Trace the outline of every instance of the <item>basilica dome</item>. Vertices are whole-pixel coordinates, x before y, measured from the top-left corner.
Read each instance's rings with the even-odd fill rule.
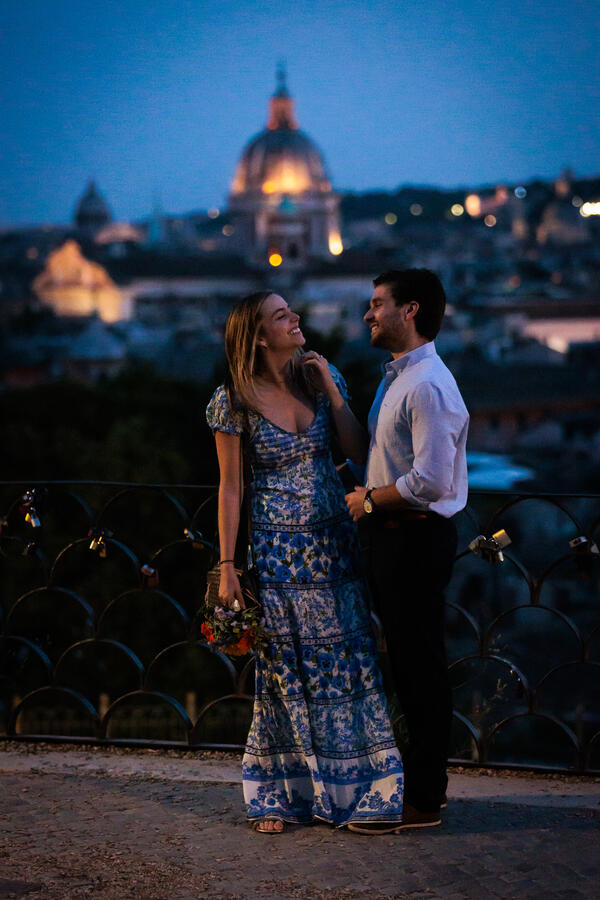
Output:
[[[284,73],[281,69],[278,73],[278,87],[270,102],[268,123],[266,128],[249,141],[243,152],[234,177],[231,190],[232,196],[249,193],[298,195],[307,192],[327,193],[332,190],[321,153],[311,139],[298,128],[292,99],[287,90]]]
[[[75,222],[78,230],[85,234],[92,236],[102,228],[109,224],[112,218],[110,211],[104,199],[100,193],[93,179],[88,184],[84,193],[78,202],[75,213]]]
[[[231,222],[228,246],[242,255],[252,265],[300,269],[307,266],[312,259],[339,255],[343,249],[339,228],[339,197],[332,189],[321,153],[311,139],[298,128],[292,99],[287,90],[284,71],[281,67],[278,72],[278,87],[270,99],[268,121],[265,129],[249,141],[242,154],[233,179],[228,206]]]

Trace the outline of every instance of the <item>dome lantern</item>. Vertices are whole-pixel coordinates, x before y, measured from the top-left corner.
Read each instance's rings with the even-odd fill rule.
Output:
[[[284,65],[280,64],[277,69],[277,79],[278,85],[275,92],[270,99],[269,112],[267,127],[270,131],[281,129],[287,129],[298,130],[298,124],[295,116],[294,103],[287,89],[286,78],[286,73]]]

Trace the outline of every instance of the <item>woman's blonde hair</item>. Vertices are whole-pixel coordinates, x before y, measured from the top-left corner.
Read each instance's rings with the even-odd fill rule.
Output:
[[[225,327],[225,348],[228,365],[228,371],[225,386],[228,392],[231,405],[238,408],[243,407],[255,409],[257,400],[253,382],[258,372],[258,362],[257,339],[260,326],[262,305],[267,298],[272,295],[273,291],[260,291],[247,296],[234,306],[228,316]],[[301,390],[310,396],[314,395],[315,391],[306,369],[297,363],[303,354],[303,350],[298,349],[291,361],[293,379]]]

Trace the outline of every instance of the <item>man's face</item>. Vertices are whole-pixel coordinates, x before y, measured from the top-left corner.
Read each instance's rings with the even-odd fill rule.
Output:
[[[406,308],[410,304],[396,305],[387,285],[378,285],[374,290],[369,307],[363,319],[370,328],[372,346],[388,350],[393,353],[403,351],[411,332],[410,320],[406,320]]]

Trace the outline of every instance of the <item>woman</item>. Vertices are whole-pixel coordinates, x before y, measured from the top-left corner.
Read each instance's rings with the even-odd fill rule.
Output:
[[[243,760],[243,783],[248,815],[256,830],[272,834],[283,830],[285,822],[306,824],[319,820],[367,833],[395,831],[402,818],[402,766],[392,732],[360,570],[356,527],[347,512],[343,487],[330,454],[330,440],[335,430],[344,455],[357,462],[365,461],[365,434],[346,403],[346,387],[341,375],[316,352],[302,353],[305,340],[299,327],[299,317],[278,294],[263,292],[247,296],[228,316],[225,340],[229,371],[228,383],[215,391],[207,410],[208,421],[215,434],[220,471],[219,516],[221,575],[219,594],[224,607],[243,608],[244,602],[233,564],[241,495],[240,436],[243,432],[253,472],[251,495],[252,538],[259,571],[261,598],[271,641],[267,652],[257,654],[254,714]]]

